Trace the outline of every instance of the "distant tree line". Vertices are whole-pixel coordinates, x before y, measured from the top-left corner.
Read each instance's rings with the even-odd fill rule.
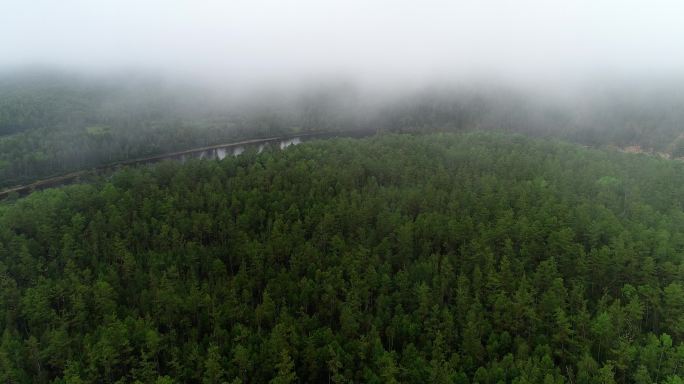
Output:
[[[514,132],[547,137],[558,137],[592,146],[623,146],[639,145],[646,151],[665,152],[674,156],[684,156],[682,140],[676,141],[684,132],[681,123],[684,119],[684,99],[669,88],[643,91],[639,88],[588,95],[579,101],[555,102],[501,88],[429,88],[402,96],[384,97],[365,97],[352,86],[335,84],[288,93],[266,93],[237,100],[213,95],[210,90],[189,86],[173,86],[155,78],[94,78],[49,72],[0,75],[0,188],[30,182],[34,180],[113,162],[246,138],[316,131],[365,130],[383,132],[453,132],[479,130]]]

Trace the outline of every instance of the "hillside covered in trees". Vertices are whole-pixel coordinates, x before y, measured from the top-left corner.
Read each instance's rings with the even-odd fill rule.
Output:
[[[472,133],[468,134],[386,135],[360,140],[344,139],[311,142],[280,152],[250,153],[221,161],[195,161],[185,164],[165,163],[149,168],[127,169],[97,183],[49,190],[0,204],[0,383],[179,382],[228,383],[397,383],[681,383],[684,372],[684,163],[585,148],[572,144],[513,135]]]
[[[419,89],[394,91],[370,91],[351,82],[333,82],[296,88],[277,88],[242,93],[225,89],[170,81],[164,78],[140,74],[88,76],[50,70],[26,72],[0,72],[0,188],[29,183],[35,180],[121,161],[249,138],[276,136],[304,132],[357,131],[414,133],[471,131],[476,130],[513,132],[545,137],[556,137],[595,147],[614,146],[618,147],[639,146],[645,151],[659,152],[677,157],[684,156],[684,131],[680,123],[684,118],[684,98],[679,91],[681,84],[605,84],[572,96],[554,97],[502,86],[481,86],[470,84],[443,86],[426,86]]]

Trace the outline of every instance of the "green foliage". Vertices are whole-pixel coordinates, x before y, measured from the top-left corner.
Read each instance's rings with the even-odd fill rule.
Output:
[[[495,134],[444,134],[423,136],[388,135],[362,140],[315,141],[280,152],[249,153],[237,158],[126,169],[101,182],[48,190],[0,206],[0,381],[24,383],[156,382],[229,383],[357,382],[532,383],[679,383],[684,366],[682,279],[684,275],[684,165],[676,162],[587,149],[558,142]]]
[[[29,70],[0,73],[0,188],[27,183],[35,180],[127,160],[250,138],[316,131],[362,130],[403,133],[456,132],[479,130],[513,132],[545,137],[551,135],[587,145],[624,147],[638,145],[647,153],[661,152],[680,158],[684,153],[682,96],[676,85],[617,88],[607,84],[592,91],[585,90],[579,99],[569,98],[562,102],[508,89],[464,88],[431,88],[386,99],[363,97],[361,92],[351,84],[331,84],[276,96],[264,94],[254,98],[221,97],[215,88],[210,89],[170,82],[158,77],[135,74],[112,76],[87,76],[47,70]]]
[[[0,188],[27,183],[43,178],[127,160],[233,141],[241,139],[325,130],[358,129],[357,115],[337,113],[335,108],[341,95],[334,92],[314,95],[281,107],[279,113],[272,112],[270,105],[253,105],[245,101],[237,105],[214,95],[215,91],[187,85],[172,84],[153,76],[83,76],[55,71],[26,71],[0,73]]]

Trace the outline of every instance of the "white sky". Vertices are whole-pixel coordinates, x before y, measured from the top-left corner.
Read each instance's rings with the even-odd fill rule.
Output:
[[[523,80],[540,79],[569,79],[606,74],[628,76],[657,76],[680,75],[684,66],[684,1],[554,0],[391,1],[261,0],[231,1],[201,0],[0,0],[0,67],[21,67],[31,64],[54,65],[85,70],[103,70],[138,67],[170,73],[238,80],[300,78],[315,76],[347,76],[364,80],[415,81],[441,77],[498,76]]]

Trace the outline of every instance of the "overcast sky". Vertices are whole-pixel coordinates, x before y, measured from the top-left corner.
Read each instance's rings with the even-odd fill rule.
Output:
[[[248,0],[242,1],[192,0],[0,0],[0,67],[15,68],[35,64],[99,70],[140,68],[168,73],[247,81],[258,79],[299,79],[309,77],[352,77],[364,80],[421,81],[442,77],[495,76],[519,79],[568,79],[605,74],[627,76],[659,76],[680,75],[684,65],[684,1],[564,0],[383,1],[361,0],[328,1],[322,0]]]

